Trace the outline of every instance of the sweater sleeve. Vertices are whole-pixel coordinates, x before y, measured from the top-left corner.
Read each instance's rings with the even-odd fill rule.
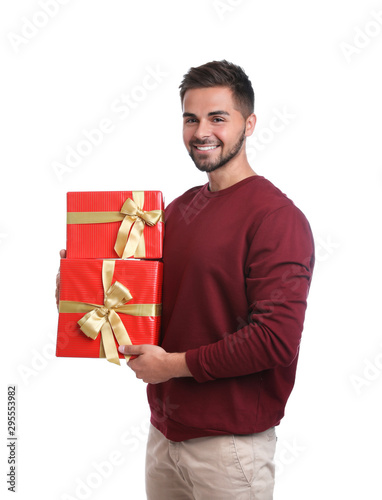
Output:
[[[199,382],[203,382],[220,378],[241,376],[292,364],[298,353],[302,333],[308,294],[314,265],[314,245],[312,233],[308,222],[303,213],[292,204],[278,209],[264,218],[252,239],[245,264],[245,282],[248,305],[248,318],[237,318],[241,328],[218,341],[186,352],[186,362],[194,378]]]

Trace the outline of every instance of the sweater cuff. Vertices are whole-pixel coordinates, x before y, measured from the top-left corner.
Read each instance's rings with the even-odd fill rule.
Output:
[[[186,351],[186,363],[192,375],[197,382],[201,383],[209,381],[214,380],[214,377],[210,376],[203,368],[200,361],[201,351],[202,348],[197,348]]]

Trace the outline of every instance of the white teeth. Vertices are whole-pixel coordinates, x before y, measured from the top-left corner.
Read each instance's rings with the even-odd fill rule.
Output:
[[[217,146],[208,146],[204,147],[196,146],[197,149],[203,151],[209,150],[217,148]]]

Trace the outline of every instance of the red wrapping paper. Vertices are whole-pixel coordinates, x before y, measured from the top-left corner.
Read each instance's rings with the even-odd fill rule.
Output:
[[[119,258],[114,248],[121,221],[116,222],[83,224],[67,224],[67,242],[66,246],[68,258]],[[97,192],[67,192],[67,212],[119,212],[127,198],[133,199],[133,191],[114,191],[108,192],[101,191]],[[146,250],[145,259],[158,259],[162,258],[164,223],[160,221],[154,226],[150,227],[146,225],[143,232]],[[164,209],[162,192],[158,191],[144,191],[145,198],[143,207],[144,211],[160,210]]]
[[[103,259],[62,259],[60,267],[60,301],[76,301],[103,305],[104,301],[104,295],[102,279],[102,269]],[[133,298],[127,303],[132,304],[162,304],[162,287],[163,263],[159,261],[129,260],[116,260],[112,283],[117,280],[128,288]],[[77,323],[85,313],[59,313],[56,355],[60,357],[73,357],[98,358],[100,353],[101,334],[94,340],[84,334]],[[160,330],[160,316],[134,316],[121,313],[119,315],[133,344],[149,344],[158,345]],[[125,358],[122,354],[118,353],[120,358]]]

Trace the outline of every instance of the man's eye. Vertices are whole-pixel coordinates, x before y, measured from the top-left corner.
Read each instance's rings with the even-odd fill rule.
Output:
[[[216,122],[223,122],[224,120],[222,118],[218,117],[214,117],[213,121]]]
[[[190,118],[186,119],[185,123],[194,123],[197,121],[193,118]]]

